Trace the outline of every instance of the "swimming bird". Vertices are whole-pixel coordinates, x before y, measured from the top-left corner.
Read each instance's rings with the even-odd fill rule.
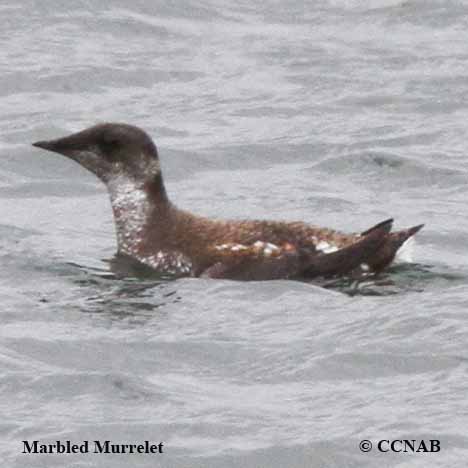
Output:
[[[106,185],[110,198],[115,224],[117,240],[117,257],[130,259],[163,276],[179,277],[184,276],[233,279],[240,280],[306,279],[317,277],[332,277],[354,274],[358,272],[375,273],[381,271],[391,263],[402,244],[421,229],[423,224],[398,232],[391,232],[393,219],[386,220],[361,233],[348,234],[299,222],[289,222],[262,220],[216,220],[196,215],[178,208],[169,200],[164,183],[157,148],[150,136],[140,128],[131,125],[118,123],[103,123],[61,138],[33,143],[33,146],[61,154],[75,161],[94,174]]]

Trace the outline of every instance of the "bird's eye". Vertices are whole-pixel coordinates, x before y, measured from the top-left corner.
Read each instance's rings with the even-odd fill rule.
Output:
[[[110,156],[115,150],[119,148],[120,144],[119,140],[117,138],[113,137],[106,137],[108,138],[103,138],[100,144],[102,151],[106,154]]]

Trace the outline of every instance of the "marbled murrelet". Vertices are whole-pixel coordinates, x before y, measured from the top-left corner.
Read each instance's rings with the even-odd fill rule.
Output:
[[[164,186],[157,149],[151,138],[141,129],[127,124],[107,123],[97,125],[65,137],[54,140],[35,142],[34,146],[65,155],[74,160],[93,173],[105,183],[109,192],[116,228],[118,254],[129,257],[163,275],[176,276],[197,276],[243,280],[265,280],[285,278],[298,279],[326,276],[379,272],[392,262],[397,251],[405,241],[421,229],[422,225],[392,233],[392,219],[387,220],[360,234],[347,234],[298,222],[289,222],[254,220],[240,220],[224,221],[205,218],[179,209],[170,202]]]

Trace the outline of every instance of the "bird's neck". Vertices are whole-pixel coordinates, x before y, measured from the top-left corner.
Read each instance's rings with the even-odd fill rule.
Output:
[[[147,230],[150,225],[158,224],[159,218],[164,218],[167,214],[170,204],[166,193],[161,174],[159,173],[149,181],[137,182],[129,178],[122,176],[111,181],[107,184],[113,211],[119,253],[127,255],[140,260],[144,254],[149,233]]]

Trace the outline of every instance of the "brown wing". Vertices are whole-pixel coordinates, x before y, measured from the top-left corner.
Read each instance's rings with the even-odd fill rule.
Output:
[[[330,276],[343,275],[350,272],[373,256],[385,241],[387,235],[391,228],[391,220],[368,231],[368,234],[355,243],[330,254],[319,253],[313,248],[297,248],[288,242],[279,247],[271,244],[258,242],[252,245],[246,246],[242,244],[226,244],[216,247],[219,251],[217,261],[202,273],[203,277],[231,279],[236,280],[266,280],[296,278],[310,278],[320,276]]]
[[[346,234],[329,229],[316,227],[300,222],[246,221],[214,221],[179,212],[182,216],[175,225],[184,227],[173,238],[178,238],[179,244],[175,246],[195,262],[195,276],[240,279],[270,279],[300,277],[329,276],[347,274],[362,263],[368,264],[370,271],[379,271],[392,261],[396,252],[403,242],[423,227],[419,226],[396,233],[390,233],[393,219],[388,219],[359,234]],[[275,255],[263,255],[253,247],[258,242],[266,244],[271,243],[278,249]],[[220,251],[215,249],[221,245],[228,246]],[[231,250],[229,246],[239,248]]]

